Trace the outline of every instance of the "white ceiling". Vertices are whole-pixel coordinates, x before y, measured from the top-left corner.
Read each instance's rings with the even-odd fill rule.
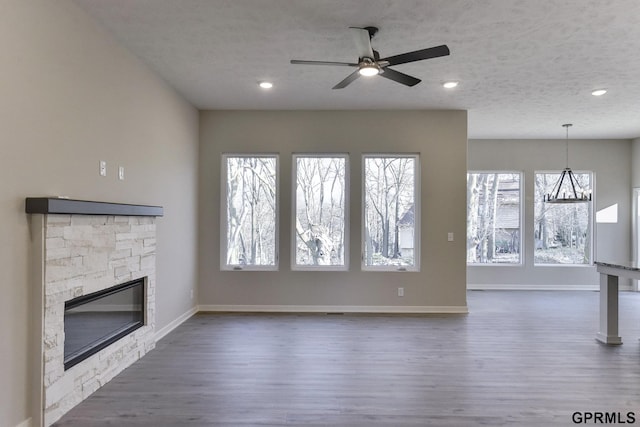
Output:
[[[74,0],[105,26],[124,46],[137,55],[198,109],[461,109],[469,110],[469,138],[565,138],[563,123],[573,123],[570,138],[640,138],[640,0],[236,0]],[[423,80],[411,89],[381,77],[361,78],[343,90],[330,89],[353,70],[345,67],[290,65],[291,59],[356,62],[358,53],[348,27],[373,25],[381,29],[371,43],[384,57],[447,43],[452,55],[393,67]],[[269,92],[258,88],[257,81],[270,80],[276,85]],[[442,82],[457,79],[461,84],[454,90],[444,90]],[[606,88],[609,92],[600,98],[590,95],[592,89]]]

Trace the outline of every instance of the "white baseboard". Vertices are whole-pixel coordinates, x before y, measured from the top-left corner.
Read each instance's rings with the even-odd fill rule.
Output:
[[[369,313],[410,314],[465,314],[469,312],[467,306],[328,306],[306,305],[201,305],[197,307],[199,312],[255,312],[288,313]]]
[[[155,341],[157,342],[163,338],[172,331],[195,314],[198,310],[197,306],[190,309],[168,324],[161,329],[155,332]]]
[[[30,418],[23,421],[17,425],[15,426],[18,427],[31,427],[31,418]]]
[[[577,285],[555,284],[543,284],[539,285],[535,284],[477,284],[467,283],[467,290],[543,290],[576,290],[599,291],[599,285]],[[632,290],[631,285],[620,285],[620,291],[628,291]]]

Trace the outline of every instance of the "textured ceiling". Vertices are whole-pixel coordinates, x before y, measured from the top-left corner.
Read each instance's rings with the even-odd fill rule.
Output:
[[[563,123],[573,123],[570,138],[640,138],[640,0],[628,0],[300,0],[74,0],[121,42],[199,109],[464,109],[469,111],[469,138],[564,138]],[[384,57],[447,43],[452,55],[393,67],[423,80],[412,89],[379,77],[361,78],[343,90],[330,89],[352,70],[346,67],[290,65],[291,59],[357,62],[357,51],[348,26],[378,26],[380,30],[371,43]],[[258,88],[257,81],[271,80],[275,87],[268,92]],[[445,90],[441,84],[451,79],[461,83],[455,90]],[[592,89],[607,88],[609,93],[601,97],[591,96]]]

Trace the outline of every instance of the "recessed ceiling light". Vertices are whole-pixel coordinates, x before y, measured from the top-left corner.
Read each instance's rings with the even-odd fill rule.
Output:
[[[271,89],[273,86],[274,85],[270,82],[264,81],[260,82],[259,81],[259,86],[264,89]]]
[[[443,85],[443,87],[448,89],[457,87],[457,86],[459,82],[455,81],[451,81],[449,82],[445,82]]]
[[[608,92],[604,89],[598,89],[600,90],[595,90],[590,93],[594,96],[601,96]]]

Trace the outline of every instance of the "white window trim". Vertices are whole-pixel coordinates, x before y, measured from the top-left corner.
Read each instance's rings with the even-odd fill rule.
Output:
[[[280,195],[280,163],[279,154],[275,153],[223,153],[221,157],[221,177],[220,230],[220,270],[225,271],[279,271],[279,239],[280,229],[279,225]],[[275,231],[274,265],[247,265],[227,264],[227,227],[228,223],[227,212],[227,201],[228,197],[227,190],[227,159],[232,157],[261,158],[275,158],[276,162],[275,169],[276,181]]]
[[[422,201],[421,194],[421,166],[419,153],[363,153],[361,161],[361,267],[362,271],[379,272],[420,272],[421,246],[421,205]],[[414,228],[414,266],[367,266],[365,263],[365,238],[366,234],[365,230],[366,224],[365,209],[366,195],[365,184],[365,158],[376,158],[393,157],[402,157],[415,159],[414,179],[414,215],[415,219]]]
[[[522,267],[524,264],[524,235],[523,231],[524,227],[524,199],[525,177],[523,171],[499,170],[468,170],[467,174],[477,173],[490,174],[516,174],[520,176],[520,182],[519,189],[520,193],[519,202],[519,228],[520,232],[519,247],[519,262],[515,263],[483,263],[467,262],[467,266],[478,267],[503,267],[507,268],[514,267]]]
[[[349,271],[349,260],[350,248],[349,241],[350,235],[349,220],[350,186],[350,170],[349,153],[292,153],[292,182],[291,215],[291,271]],[[326,157],[341,158],[345,158],[345,192],[344,227],[344,265],[296,265],[297,241],[296,221],[297,215],[296,209],[297,201],[297,158],[313,157],[322,158]]]
[[[594,245],[596,241],[596,235],[595,210],[597,193],[596,188],[596,175],[594,170],[572,170],[574,174],[591,174],[591,183],[592,201],[591,199],[592,206],[591,215],[589,219],[591,232],[590,241],[590,255],[589,263],[585,264],[566,264],[536,263],[535,260],[535,242],[533,249],[533,266],[545,268],[554,267],[558,267],[563,268],[570,267],[574,268],[593,267],[596,254]],[[533,178],[534,191],[533,198],[533,211],[535,216],[535,176],[538,174],[561,174],[563,170],[557,169],[559,170],[535,170]],[[534,219],[534,227],[535,225],[535,218]]]

